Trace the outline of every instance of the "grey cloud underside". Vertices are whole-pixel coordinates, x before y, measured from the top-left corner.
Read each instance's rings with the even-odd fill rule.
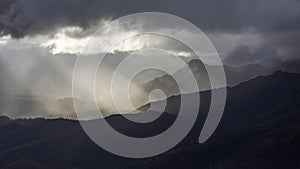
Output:
[[[231,0],[227,1],[207,0],[195,1],[197,0],[185,1],[173,0],[151,1],[139,1],[135,0],[131,1],[111,0],[93,0],[89,1],[81,0],[2,0],[0,10],[0,27],[2,34],[9,34],[17,38],[26,35],[30,35],[42,33],[48,33],[56,30],[56,28],[68,25],[72,25],[87,28],[95,20],[102,18],[110,18],[114,19],[124,15],[138,12],[151,11],[165,12],[177,15],[181,17],[185,18],[198,26],[203,30],[221,32],[231,32],[233,33],[246,31],[263,32],[267,33],[274,32],[283,32],[297,30],[300,28],[300,10],[299,12],[300,2],[295,0],[289,0],[285,1],[277,0],[264,1],[256,0],[252,1],[242,0]]]
[[[21,38],[27,35],[32,36],[39,34],[53,35],[59,28],[67,26],[78,26],[83,28],[84,32],[72,32],[66,35],[73,38],[91,35],[96,30],[92,29],[96,21],[103,19],[115,19],[122,16],[138,12],[154,11],[170,13],[186,19],[197,26],[206,33],[218,34],[220,33],[233,34],[247,34],[251,35],[256,34],[260,36],[263,40],[263,46],[267,46],[276,49],[282,60],[300,59],[298,44],[300,44],[300,9],[300,1],[296,0],[271,0],[267,1],[255,0],[250,1],[244,0],[230,0],[226,1],[208,0],[203,0],[199,1],[195,0],[187,1],[172,0],[150,1],[140,1],[134,0],[130,1],[114,0],[93,0],[89,1],[81,0],[2,0],[0,6],[0,35],[10,35],[15,38]],[[157,28],[162,25],[156,25],[146,24]],[[212,43],[219,43],[218,41]]]

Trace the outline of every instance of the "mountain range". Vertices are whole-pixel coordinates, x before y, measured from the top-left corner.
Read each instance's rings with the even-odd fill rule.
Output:
[[[149,169],[155,168],[174,169],[181,169],[198,168],[205,169],[228,168],[232,169],[249,168],[295,169],[300,167],[299,156],[300,158],[300,121],[300,74],[276,72],[269,76],[261,76],[232,87],[228,87],[228,92],[225,110],[221,121],[217,129],[211,138],[203,144],[196,142],[206,117],[210,102],[210,90],[199,92],[201,99],[199,114],[193,128],[185,139],[175,147],[167,152],[158,156],[144,159],[129,159],[110,154],[99,147],[85,134],[78,121],[74,120],[58,119],[10,119],[4,116],[0,118],[0,168],[9,169],[89,169],[104,168]],[[128,121],[121,115],[113,115],[96,121],[101,124],[106,120],[113,127],[120,132],[130,136],[141,137],[146,137],[162,132],[175,121],[180,95],[168,97],[166,111],[156,120],[148,124],[135,123]],[[125,116],[143,116],[143,114],[156,112],[148,112],[137,114],[130,114]]]
[[[35,89],[23,89],[5,90],[0,87],[0,111],[1,115],[8,115],[12,118],[34,118],[38,117],[55,118],[62,117],[72,119],[77,119],[75,112],[74,114],[73,100],[72,96],[56,97],[52,96],[51,92],[47,93],[34,93]],[[174,76],[179,77],[182,81],[187,81],[194,77],[198,86],[197,91],[205,91],[211,89],[210,83],[204,64],[199,60],[193,59],[187,62],[187,64],[172,75],[161,74],[156,78],[146,81],[136,86],[143,91],[139,96],[132,99],[132,103],[136,108],[148,102],[149,94],[154,89],[162,89],[167,97],[180,94],[178,86],[174,80]],[[260,63],[253,63],[245,65],[233,66],[224,65],[224,69],[227,81],[227,85],[231,87],[235,86],[245,81],[255,78],[259,75],[267,76],[272,74],[276,70],[281,70],[285,72],[296,73],[300,73],[299,65],[299,61],[285,62],[265,59]],[[71,94],[71,87],[60,89]],[[115,114],[114,110],[106,110],[105,114]],[[190,70],[193,74],[188,75],[186,71]],[[155,72],[147,72],[151,74],[155,75]],[[192,87],[188,86],[184,87],[188,89]],[[192,91],[197,92],[194,88]],[[223,85],[218,87],[224,87]],[[136,88],[132,89],[136,91]],[[81,100],[83,102],[87,101]]]

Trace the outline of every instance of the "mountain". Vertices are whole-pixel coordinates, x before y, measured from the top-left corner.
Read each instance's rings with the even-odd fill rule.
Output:
[[[211,67],[212,71],[218,66],[212,65],[205,65],[202,61],[197,59],[194,59],[189,61],[187,65],[180,69],[172,75],[163,75],[159,77],[141,84],[140,88],[144,89],[145,93],[148,93],[154,89],[159,89],[164,90],[167,96],[175,95],[180,93],[176,82],[173,77],[177,77],[185,81],[190,81],[190,79],[195,79],[197,83],[198,87],[198,91],[211,90],[210,81],[205,67]],[[252,63],[244,65],[234,66],[225,65],[223,66],[226,78],[227,85],[231,87],[235,86],[242,82],[250,80],[259,76],[266,76],[270,75],[276,71],[276,70],[280,70],[284,72],[295,73],[300,73],[300,61],[295,61],[285,62],[277,60],[266,59],[259,63]],[[223,87],[217,81],[216,88]],[[188,89],[192,89],[193,87],[187,86]],[[190,71],[194,74],[189,74],[188,71]]]
[[[18,89],[4,89],[0,86],[0,115],[8,115],[12,118],[34,118],[38,117],[55,118],[63,117],[70,119],[76,119],[77,117],[75,112],[74,114],[73,99],[70,93],[71,91],[71,86],[58,89],[70,94],[66,95],[56,92],[45,92],[45,90],[37,90],[36,88]],[[131,92],[132,95],[130,99],[134,107],[139,107],[144,104],[149,102],[149,93],[155,89],[162,89],[165,93],[166,97],[170,97],[179,94],[179,87],[173,77],[177,77],[185,82],[185,88],[191,92],[203,91],[210,90],[211,88],[208,76],[204,64],[199,60],[194,59],[187,62],[187,64],[172,75],[167,75],[159,71],[146,71],[142,73],[133,80],[133,83],[137,82],[137,85],[132,85]],[[282,70],[286,72],[296,72],[300,73],[299,65],[300,65],[299,61],[284,62],[276,60],[264,59],[263,64],[259,63],[254,63],[238,66],[232,66],[224,65],[224,68],[228,86],[235,86],[242,82],[255,78],[259,75],[270,75],[276,70]],[[103,108],[102,112],[106,115],[115,114],[117,110],[113,108],[112,99],[109,104],[103,104],[101,105],[109,105]],[[190,82],[190,78],[195,78],[199,89],[194,89]],[[82,100],[81,102],[87,105],[92,103]],[[187,74],[190,70],[193,74]],[[105,97],[105,101],[110,100]],[[217,85],[219,87],[223,87],[225,86]],[[94,117],[90,117],[91,120]]]
[[[193,128],[186,138],[178,145],[169,151],[159,156],[143,159],[131,159],[119,157],[106,152],[91,141],[82,129],[78,121],[59,119],[22,119],[12,120],[6,117],[0,117],[0,168],[9,169],[29,168],[60,169],[86,169],[103,168],[150,169],[154,168],[175,169],[185,169],[200,168],[207,169],[228,168],[232,169],[247,168],[295,169],[300,167],[299,159],[300,153],[300,103],[300,74],[277,72],[269,76],[261,76],[228,89],[227,101],[223,117],[215,133],[209,140],[202,144],[197,144],[197,139],[201,130],[209,105],[210,91],[200,92],[201,103],[199,115]],[[96,122],[102,123],[106,120],[117,130],[128,135],[139,137],[145,137],[162,132],[175,121],[180,96],[175,96],[168,98],[166,111],[155,121],[148,124],[138,124],[126,121],[119,115],[110,116],[104,119],[100,119]],[[126,116],[144,116],[140,114]]]

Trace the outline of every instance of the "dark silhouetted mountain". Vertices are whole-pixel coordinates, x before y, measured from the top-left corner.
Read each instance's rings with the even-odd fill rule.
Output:
[[[54,120],[38,119],[22,119],[14,120],[4,117],[0,117],[0,168],[10,169],[29,168],[62,169],[92,169],[101,168],[118,169],[122,168],[131,169],[150,169],[154,168],[169,169],[215,169],[220,168],[227,169],[250,168],[291,169],[300,168],[300,143],[300,75],[288,73],[276,72],[270,76],[260,77],[242,83],[237,86],[228,88],[227,102],[221,122],[213,136],[206,142],[202,144],[196,143],[209,107],[210,91],[200,92],[201,102],[199,115],[193,128],[186,138],[178,145],[169,151],[156,157],[144,159],[129,159],[110,154],[99,147],[85,134],[78,121],[59,119]],[[115,115],[102,119],[87,122],[94,122],[103,123],[106,119],[117,131],[136,137],[147,137],[164,131],[175,120],[181,96],[173,96],[167,100],[167,111],[154,121],[148,124],[144,124],[129,122],[120,115]],[[144,116],[140,114],[126,116]]]

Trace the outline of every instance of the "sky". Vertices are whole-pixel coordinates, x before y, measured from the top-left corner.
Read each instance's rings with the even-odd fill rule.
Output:
[[[209,0],[193,0],[185,1],[173,0],[145,1],[131,0],[127,1],[119,0],[93,0],[89,1],[81,0],[0,0],[0,90],[3,95],[28,95],[59,99],[71,97],[71,89],[70,84],[74,66],[77,56],[88,41],[100,27],[107,25],[119,17],[139,12],[162,12],[172,14],[185,19],[195,25],[207,35],[215,47],[225,65],[234,66],[242,66],[252,64],[259,64],[262,68],[272,64],[297,62],[300,58],[300,21],[300,0],[270,0],[266,1],[256,0],[229,0],[225,1]],[[154,41],[152,37],[131,39],[114,48],[117,52],[111,54],[112,59],[121,57],[122,54],[142,49],[146,46],[158,46],[169,49],[172,54],[187,60],[193,56],[175,42],[161,38]],[[106,51],[110,42],[121,35],[129,36],[146,28],[161,29],[167,29],[164,24],[154,25],[142,20],[136,24],[125,25],[120,23],[113,27],[97,34],[97,38],[109,42],[96,45],[87,55],[93,56]],[[184,35],[193,39],[193,32],[181,31]],[[281,70],[281,67],[277,67],[271,71]]]
[[[5,39],[10,38],[21,40],[25,38],[29,39],[34,38],[36,43],[41,44],[37,39],[39,35],[45,38],[41,46],[50,48],[59,44],[59,38],[67,38],[75,47],[80,46],[80,42],[74,42],[80,39],[84,44],[84,40],[99,28],[98,24],[105,24],[105,22],[118,18],[122,16],[138,12],[145,12],[149,11],[164,12],[176,15],[185,19],[193,23],[210,36],[220,52],[227,52],[228,59],[231,56],[230,51],[235,58],[237,52],[251,53],[254,55],[270,55],[280,55],[272,57],[279,57],[284,60],[295,59],[299,58],[299,50],[297,46],[299,44],[300,12],[299,10],[300,4],[299,0],[285,0],[287,1],[275,0],[264,1],[256,0],[251,1],[243,0],[235,0],[223,1],[209,0],[173,1],[169,0],[142,2],[136,0],[130,1],[111,0],[107,1],[99,0],[94,0],[87,2],[82,0],[2,0],[0,6],[0,30],[2,43],[5,43]],[[61,49],[52,49],[55,53],[60,52],[71,52]],[[232,45],[224,44],[220,41],[226,41]],[[65,47],[72,51],[72,47]],[[259,57],[271,57],[269,56],[256,56]]]

